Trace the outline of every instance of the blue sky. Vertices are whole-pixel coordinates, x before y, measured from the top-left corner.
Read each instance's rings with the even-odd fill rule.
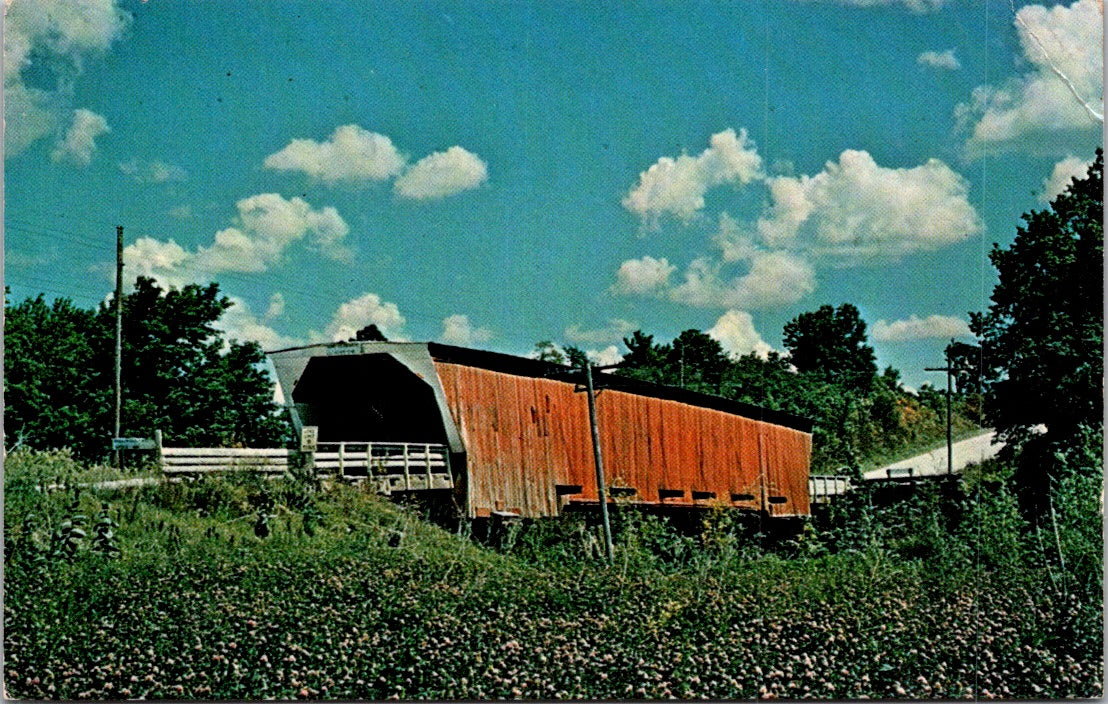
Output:
[[[542,338],[584,347],[606,362],[624,351],[619,339],[638,327],[666,342],[688,327],[708,331],[734,353],[780,349],[783,323],[826,302],[860,307],[881,363],[899,367],[909,385],[943,381],[926,372],[952,335],[966,340],[967,311],[984,309],[995,278],[986,256],[992,242],[1010,243],[1021,213],[1040,207],[1091,160],[1103,132],[1102,10],[1097,0],[1027,5],[997,0],[769,0],[742,2],[227,2],[174,0],[50,2],[10,0],[5,19],[5,279],[15,301],[41,292],[93,306],[113,289],[115,225],[125,226],[125,277],[148,274],[169,285],[216,280],[236,304],[222,322],[228,334],[272,348],[340,338],[373,321],[393,339],[437,340],[525,355]]]

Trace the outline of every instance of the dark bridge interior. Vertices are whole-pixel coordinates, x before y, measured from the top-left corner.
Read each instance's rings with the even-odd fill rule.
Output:
[[[293,403],[307,405],[303,419],[305,424],[319,426],[319,442],[357,441],[427,443],[446,443],[446,433],[432,387],[391,355],[383,354],[317,357],[310,360],[292,392]]]

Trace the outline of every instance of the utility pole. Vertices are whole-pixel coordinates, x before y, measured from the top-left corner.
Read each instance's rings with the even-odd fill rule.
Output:
[[[120,437],[121,429],[121,365],[122,343],[122,302],[123,258],[123,226],[119,224],[116,228],[116,270],[115,307],[116,320],[115,333],[114,386],[114,438]],[[114,455],[116,469],[121,469],[121,450],[116,449]]]
[[[947,376],[946,409],[947,456],[947,475],[953,474],[952,441],[952,382],[953,372],[951,356],[951,350],[954,343],[952,338],[951,343],[944,352],[946,360],[946,366],[941,368],[925,368],[925,371],[941,372],[945,372]]]
[[[607,495],[596,410],[595,397],[592,374],[592,364],[586,359],[584,366],[590,423],[591,429],[599,502],[604,534],[606,556],[609,563],[614,562],[614,550],[607,501]]]
[[[680,382],[680,387],[685,389],[684,362],[684,346],[683,344],[680,350],[679,349],[680,354],[679,358]]]

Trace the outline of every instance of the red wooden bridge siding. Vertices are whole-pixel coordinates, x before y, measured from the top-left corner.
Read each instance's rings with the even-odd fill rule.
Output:
[[[597,395],[597,413],[608,485],[635,488],[631,501],[691,506],[716,502],[748,509],[766,508],[774,516],[808,515],[808,471],[811,449],[811,435],[795,429],[687,403],[606,388]],[[562,503],[572,500],[597,501],[597,494],[586,395],[574,392],[574,383],[506,373],[436,360],[435,365],[452,415],[466,445],[470,511],[477,516],[501,509],[533,517],[559,514]],[[555,487],[580,485],[580,493],[559,497]],[[662,499],[660,490],[681,491],[681,495]]]

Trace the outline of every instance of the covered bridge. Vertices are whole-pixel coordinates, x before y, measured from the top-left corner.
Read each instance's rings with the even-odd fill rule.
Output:
[[[447,459],[453,487],[471,518],[502,511],[529,517],[558,515],[567,505],[598,503],[587,399],[579,384],[581,374],[569,367],[516,356],[432,343],[350,342],[306,346],[270,352],[281,389],[297,427],[317,426],[319,443],[372,443],[424,447],[429,458],[437,447]],[[781,517],[809,515],[808,473],[811,448],[811,423],[805,419],[713,396],[609,374],[599,374],[596,400],[601,450],[612,495],[633,503],[689,507],[721,504]]]

